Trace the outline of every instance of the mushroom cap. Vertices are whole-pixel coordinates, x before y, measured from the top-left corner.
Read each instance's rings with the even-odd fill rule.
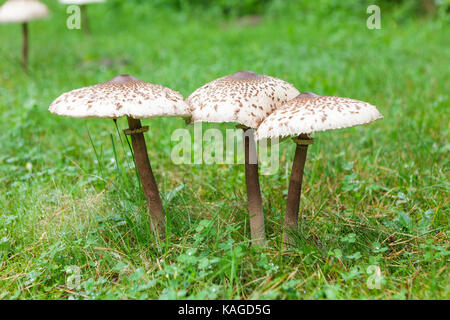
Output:
[[[321,96],[311,93],[302,93],[302,94],[282,105],[265,119],[258,128],[255,135],[258,140],[262,139],[279,137],[294,136],[321,131],[344,128],[371,122],[383,117],[376,107],[366,102],[348,98],[329,96]]]
[[[293,98],[299,94],[298,90],[291,84],[280,79],[265,75],[261,75],[248,71],[241,71],[234,74],[222,77],[212,81],[204,85],[196,90],[188,97],[187,102],[191,109],[192,115],[191,122],[237,122],[252,128],[256,128],[262,120],[281,104]]]
[[[142,119],[163,116],[177,116],[186,117],[190,116],[189,109],[182,95],[178,92],[163,86],[142,81],[135,78],[129,75],[119,75],[110,80],[110,81],[64,93],[50,104],[49,111],[54,114],[78,118],[117,118],[126,116],[137,119]]]
[[[46,17],[49,15],[49,11],[46,5],[36,0],[7,0],[0,8],[0,23],[24,23],[29,21]]]
[[[64,4],[81,5],[93,3],[102,3],[107,1],[105,0],[59,0],[60,3]]]

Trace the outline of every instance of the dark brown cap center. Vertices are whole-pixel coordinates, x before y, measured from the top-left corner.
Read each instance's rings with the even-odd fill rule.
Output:
[[[117,76],[116,76],[109,81],[109,82],[116,83],[121,84],[119,83],[124,83],[134,81],[139,81],[138,79],[130,75],[126,74],[122,74]]]
[[[312,92],[306,92],[302,93],[295,97],[295,99],[308,99],[317,98],[321,96],[319,95],[318,95]]]
[[[246,81],[258,79],[262,76],[258,74],[251,71],[245,70],[242,71],[239,71],[229,76],[230,79],[235,80],[242,80]]]

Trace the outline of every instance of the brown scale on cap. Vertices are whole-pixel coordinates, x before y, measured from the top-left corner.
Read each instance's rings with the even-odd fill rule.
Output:
[[[280,79],[264,75],[260,75],[247,70],[234,73],[234,74],[222,77],[208,83],[198,89],[188,97],[187,101],[192,111],[192,121],[219,122],[237,122],[249,127],[256,128],[261,121],[279,105],[298,95],[298,90],[291,84]]]

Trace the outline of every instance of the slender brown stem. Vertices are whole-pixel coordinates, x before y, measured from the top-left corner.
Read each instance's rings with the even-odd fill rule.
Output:
[[[155,178],[154,177],[148,155],[144,136],[142,132],[137,133],[132,133],[131,138],[137,170],[138,171],[142,186],[147,202],[150,214],[151,226],[157,226],[157,230],[164,235],[165,227],[165,218],[161,199],[159,193]],[[134,130],[142,128],[140,120],[128,117],[129,130]]]
[[[292,231],[297,230],[298,226],[299,207],[301,195],[303,174],[307,155],[308,144],[297,143],[290,179],[288,193],[286,208],[286,213],[284,223],[285,230],[284,239],[284,248],[291,246],[294,242],[291,235]],[[300,136],[300,139],[311,139],[308,137],[304,137]]]
[[[22,65],[24,69],[27,69],[28,61],[28,25],[27,23],[23,23],[22,26],[23,43],[22,52]]]
[[[90,32],[89,17],[88,19],[87,5],[85,4],[80,6],[82,19],[82,27],[85,34],[89,34]]]
[[[254,244],[260,245],[264,245],[266,240],[265,231],[264,215],[262,208],[262,201],[260,189],[258,170],[258,163],[253,129],[247,127],[244,131],[245,159],[245,170],[246,184],[248,203],[248,208],[250,219],[251,238]]]

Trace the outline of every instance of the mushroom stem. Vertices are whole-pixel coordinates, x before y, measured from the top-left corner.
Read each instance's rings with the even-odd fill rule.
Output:
[[[163,208],[157,185],[152,170],[147,151],[145,140],[143,133],[144,131],[140,120],[127,117],[132,144],[136,165],[149,210],[152,230],[154,230],[154,226],[156,226],[158,231],[163,235],[165,231],[165,217],[163,212]]]
[[[296,142],[297,144],[290,178],[286,208],[286,213],[284,223],[285,232],[284,237],[284,248],[294,245],[294,240],[291,233],[298,228],[298,220],[300,200],[301,196],[303,174],[306,160],[308,147],[314,140],[307,135],[300,135]]]
[[[82,19],[83,30],[85,34],[89,34],[90,32],[89,20],[87,10],[87,6],[88,5],[84,4],[80,6],[81,11]]]
[[[22,65],[24,69],[27,69],[28,61],[28,25],[26,22],[22,24],[23,45],[22,48]]]
[[[262,201],[260,189],[258,170],[258,163],[256,151],[256,146],[254,138],[254,131],[250,128],[243,129],[244,135],[245,157],[245,173],[248,204],[248,208],[250,219],[251,238],[254,244],[259,245],[264,245],[266,240],[265,231],[264,215],[262,208]]]

